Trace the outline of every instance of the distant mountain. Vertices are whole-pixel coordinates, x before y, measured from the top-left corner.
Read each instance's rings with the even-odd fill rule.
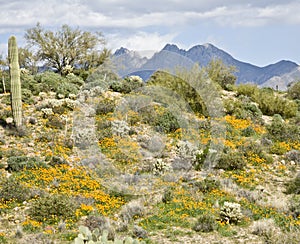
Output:
[[[278,89],[283,91],[287,90],[288,86],[294,82],[300,80],[300,66],[298,66],[290,72],[288,73],[286,73],[280,76],[275,76],[271,78],[262,84],[261,83],[261,87],[271,87],[275,89]]]
[[[226,52],[218,48],[211,44],[198,45],[194,46],[188,50],[181,49],[177,46],[173,44],[167,44],[162,50],[156,53],[149,59],[140,57],[137,53],[123,48],[116,51],[113,56],[115,60],[120,60],[122,57],[122,62],[118,61],[125,67],[118,73],[121,75],[136,74],[141,76],[145,81],[150,77],[152,73],[159,69],[172,71],[175,67],[182,66],[188,68],[192,67],[194,63],[198,63],[202,66],[206,66],[212,59],[220,59],[227,65],[234,65],[237,69],[237,83],[245,83],[250,82],[260,85],[271,79],[271,78],[276,76],[280,77],[295,70],[298,66],[296,63],[289,61],[282,60],[282,61],[264,67],[260,67],[244,62],[239,61]],[[126,70],[126,72],[122,71]]]
[[[117,49],[113,55],[112,58],[114,64],[117,71],[120,76],[124,76],[129,74],[135,71],[141,67],[142,65],[146,63],[148,59],[145,57],[141,57],[141,56],[138,52],[129,50],[123,47]]]

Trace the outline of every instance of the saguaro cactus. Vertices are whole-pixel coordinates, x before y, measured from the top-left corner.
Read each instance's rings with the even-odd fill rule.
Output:
[[[22,107],[21,92],[20,71],[18,59],[18,49],[17,45],[16,38],[15,36],[11,36],[8,41],[8,51],[9,67],[10,71],[11,89],[11,106],[14,123],[17,129],[21,128],[22,122]]]

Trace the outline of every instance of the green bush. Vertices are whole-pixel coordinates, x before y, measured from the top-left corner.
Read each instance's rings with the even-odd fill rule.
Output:
[[[220,187],[220,182],[217,180],[209,178],[205,178],[203,181],[199,182],[197,182],[194,184],[196,188],[200,190],[201,192],[206,193],[210,192],[215,189],[219,189]]]
[[[31,91],[32,90],[25,89],[23,89],[21,90],[22,94],[22,102],[26,103],[27,104],[33,104],[34,100],[33,99],[33,95]]]
[[[136,76],[130,76],[120,81],[115,81],[110,84],[110,89],[111,89],[116,92],[125,93],[125,94],[135,90],[136,89],[142,87],[144,84],[142,79]]]
[[[48,195],[35,200],[32,204],[28,211],[29,216],[34,220],[51,224],[57,223],[62,220],[68,220],[76,218],[75,212],[78,206],[73,199],[65,195]]]
[[[298,81],[294,83],[288,88],[288,96],[292,99],[296,99],[300,100],[300,81]]]
[[[205,233],[214,231],[217,227],[216,221],[214,216],[210,214],[205,213],[200,216],[194,226],[193,225],[193,230],[194,230],[198,232],[205,232]]]
[[[9,179],[5,179],[2,183],[1,181],[0,196],[0,201],[6,202],[9,201],[13,200],[16,202],[21,203],[30,199],[33,197],[29,188],[25,186],[19,181],[16,178],[12,177],[7,178]]]
[[[155,123],[155,127],[157,131],[161,132],[170,133],[175,132],[178,128],[179,130],[180,126],[177,120],[177,119],[170,111],[166,110],[167,111],[164,111],[162,115],[157,117],[157,119]]]
[[[275,141],[300,141],[300,128],[298,124],[288,123],[285,122],[280,115],[276,114],[275,114],[272,119],[272,123],[265,128],[267,128],[268,136],[271,139]]]
[[[181,78],[179,78],[185,74],[178,74],[178,76],[177,77],[166,72],[160,71],[156,71],[151,77],[147,83],[148,86],[156,86],[161,87],[164,92],[167,91],[173,91],[187,102],[194,113],[208,115],[205,104],[200,95],[187,81]],[[202,82],[200,79],[198,82]]]
[[[238,170],[243,169],[246,165],[246,161],[243,155],[239,152],[234,152],[230,151],[230,152],[221,154],[220,157],[218,164],[217,163],[216,168],[220,169],[229,170]]]
[[[7,170],[10,172],[16,172],[21,171],[25,169],[30,169],[38,167],[47,167],[47,166],[40,158],[23,156],[12,156],[7,159],[7,163],[8,165]]]
[[[238,96],[242,95],[247,96],[251,98],[252,97],[259,92],[259,88],[255,85],[251,84],[238,84],[240,85],[236,86],[236,91]]]
[[[294,218],[294,219],[298,219],[300,216],[300,196],[299,194],[294,196],[290,199],[289,204],[289,210]]]
[[[300,174],[299,174],[295,177],[296,178],[290,181],[285,184],[286,188],[286,192],[284,193],[289,194],[300,194]]]
[[[108,99],[106,98],[99,102],[96,106],[96,115],[105,115],[109,113],[112,113],[115,109],[115,107],[116,105],[114,100]]]
[[[46,126],[50,128],[57,129],[63,129],[65,126],[65,122],[66,124],[65,120],[64,120],[58,116],[54,115],[50,115],[46,123]]]

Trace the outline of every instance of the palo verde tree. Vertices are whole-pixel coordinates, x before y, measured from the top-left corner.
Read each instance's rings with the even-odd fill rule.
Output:
[[[60,29],[55,32],[43,29],[39,23],[35,27],[28,29],[25,34],[25,38],[28,44],[29,49],[35,52],[40,61],[41,61],[48,66],[53,68],[61,74],[66,66],[79,67],[86,70],[101,65],[106,58],[109,52],[105,49],[104,51],[99,48],[105,44],[103,36],[100,32],[92,33],[88,31],[83,31],[78,28],[74,28],[74,29],[67,25],[63,25]]]
[[[227,66],[222,62],[223,61],[218,59],[216,60],[212,60],[205,68],[206,71],[209,78],[213,81],[220,85],[223,89],[228,89],[230,85],[234,85],[237,79],[233,72],[236,72],[236,68],[233,66]]]

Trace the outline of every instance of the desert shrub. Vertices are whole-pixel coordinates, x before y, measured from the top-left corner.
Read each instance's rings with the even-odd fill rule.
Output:
[[[33,95],[31,91],[32,90],[25,89],[21,89],[22,95],[22,101],[27,104],[33,104],[34,100],[33,99]]]
[[[281,116],[277,114],[275,114],[272,119],[272,123],[271,124],[267,126],[268,137],[273,140],[276,141],[300,141],[300,129],[299,125],[292,123],[287,123],[283,120]]]
[[[238,84],[240,85],[236,86],[236,91],[238,96],[242,95],[250,97],[250,98],[254,96],[256,92],[257,94],[259,90],[259,89],[256,85],[250,84]]]
[[[80,88],[83,84],[83,80],[79,77],[78,77],[73,74],[69,74],[65,77],[63,77],[59,74],[49,71],[45,71],[47,72],[39,73],[34,77],[34,81],[30,80],[29,86],[27,84],[26,88],[32,90],[35,96],[41,92],[47,92],[51,91],[57,93],[57,97],[60,93],[61,98],[66,97],[67,97],[71,94],[78,94]]]
[[[300,216],[300,195],[294,195],[289,201],[289,210],[294,218],[294,219],[298,219]]]
[[[261,89],[258,94],[253,97],[254,101],[259,104],[259,107],[263,114],[271,116],[278,114],[285,118],[290,118],[295,116],[297,112],[298,108],[296,103],[295,102],[285,98],[279,96],[275,94],[273,90],[269,89]]]
[[[288,96],[292,99],[299,99],[300,101],[300,81],[298,81],[294,83],[288,88]]]
[[[224,204],[220,209],[220,217],[223,223],[224,222],[230,224],[236,224],[241,221],[242,217],[243,217],[240,204],[232,202],[224,202]]]
[[[28,200],[33,197],[29,188],[25,186],[19,181],[14,177],[8,177],[10,178],[6,179],[2,182],[1,181],[0,196],[1,196],[0,201],[4,201],[3,202],[14,200],[16,202],[21,203]]]
[[[36,78],[32,75],[25,73],[21,73],[20,77],[21,79],[21,85],[22,89],[31,91],[33,95],[38,95],[40,91],[38,84],[39,84],[37,80],[34,79]],[[23,97],[22,98],[23,100]]]
[[[214,216],[210,214],[206,213],[203,214],[198,217],[198,218],[197,222],[194,224],[193,229],[194,230],[198,232],[210,232],[214,231],[217,227],[216,221]]]
[[[198,182],[197,181],[194,185],[197,189],[204,193],[206,193],[210,192],[215,189],[219,189],[220,187],[220,182],[218,180],[210,178],[206,178],[202,181]]]
[[[115,81],[110,84],[110,89],[111,89],[116,92],[125,93],[125,94],[135,90],[136,89],[141,87],[144,85],[143,81],[140,77],[136,76],[129,76],[120,81]]]
[[[76,87],[81,87],[84,83],[83,79],[81,77],[77,76],[72,73],[68,74],[65,78],[66,82],[76,85]]]
[[[47,165],[41,159],[36,157],[18,156],[12,156],[7,159],[7,170],[10,172],[16,172],[21,171],[25,169],[30,169],[38,167],[47,167]]]
[[[104,115],[112,112],[116,109],[115,108],[116,105],[114,100],[108,99],[106,98],[99,102],[96,106],[96,115]]]
[[[252,234],[254,234],[260,236],[264,238],[266,243],[272,243],[272,239],[273,239],[275,234],[277,230],[276,231],[275,223],[273,219],[260,219],[262,220],[255,221],[252,227]]]
[[[230,151],[231,152],[221,154],[220,157],[218,164],[217,163],[216,168],[220,169],[229,170],[237,170],[242,169],[245,167],[246,163],[246,161],[244,157],[240,152],[236,152]]]
[[[108,231],[108,238],[109,240],[113,240],[115,236],[115,234],[114,230],[110,224],[109,220],[106,217],[97,215],[90,215],[89,217],[88,215],[84,222],[86,227],[87,227],[92,231],[96,229],[97,229],[100,231],[101,235],[105,229],[106,230]]]
[[[60,165],[67,164],[69,163],[63,158],[58,156],[52,156],[50,159],[49,163],[48,164],[53,167]]]
[[[51,128],[58,129],[63,129],[65,126],[65,120],[62,119],[56,115],[50,115],[46,123],[46,126]]]
[[[235,117],[239,119],[250,119],[257,122],[261,123],[262,121],[262,113],[260,109],[258,108],[257,104],[253,102],[250,98],[243,95],[242,95],[235,99],[226,99],[224,103],[224,107],[226,111],[226,113]]]
[[[288,150],[286,146],[285,147],[282,143],[278,142],[275,142],[269,149],[269,153],[274,154],[281,155],[285,154]]]
[[[148,234],[146,230],[139,226],[135,225],[134,226],[132,232],[132,236],[135,238],[140,239],[144,239],[148,237]]]
[[[38,84],[37,85],[40,93],[41,92],[47,92],[51,91],[56,92],[58,87],[63,80],[63,77],[62,77],[58,74],[51,71],[45,71],[47,72],[39,73],[35,76],[35,80],[36,80]]]
[[[170,111],[166,110],[165,110],[162,115],[157,117],[155,124],[155,127],[157,131],[166,133],[170,133],[175,132],[178,128],[179,130],[180,126],[176,118]]]
[[[260,143],[253,141],[249,140],[249,141],[245,143],[238,147],[238,149],[241,153],[243,155],[247,158],[252,155],[254,154],[258,156],[259,158],[264,159],[266,163],[272,163],[273,161],[273,160],[272,156],[268,155],[264,150]]]
[[[182,97],[189,105],[192,110],[196,113],[203,114],[207,115],[207,113],[205,105],[200,95],[186,80],[180,77],[185,76],[184,72],[175,76],[166,72],[160,71],[156,71],[151,77],[148,81],[147,84],[149,86],[157,86],[162,87],[163,90],[170,90],[174,92],[178,95]],[[199,82],[203,82],[201,81],[199,80]]]
[[[285,184],[286,188],[286,194],[300,194],[300,175],[299,173],[296,177]]]
[[[136,218],[141,217],[144,215],[145,211],[144,206],[140,201],[134,200],[125,205],[123,207],[120,214],[121,219],[126,223],[128,223],[132,220]]]
[[[300,151],[298,150],[292,150],[288,152],[285,155],[285,156],[288,160],[293,161],[299,164],[300,164]]]
[[[237,78],[234,73],[237,69],[233,66],[228,66],[224,64],[222,60],[218,59],[217,60],[213,60],[209,63],[205,69],[209,78],[216,83],[226,90],[232,89],[233,84],[234,85]]]
[[[32,204],[28,211],[30,218],[37,221],[51,223],[49,224],[57,223],[61,220],[74,219],[76,215],[75,214],[76,208],[78,207],[73,199],[65,195],[48,195],[35,200]]]
[[[174,189],[172,188],[167,188],[164,192],[162,198],[162,202],[166,204],[171,202],[173,200],[174,196]]]
[[[80,87],[72,83],[70,83],[66,81],[62,81],[57,87],[57,88],[55,92],[57,93],[56,95],[57,97],[60,96],[59,98],[65,98],[69,96],[71,94],[78,94],[79,90]]]

